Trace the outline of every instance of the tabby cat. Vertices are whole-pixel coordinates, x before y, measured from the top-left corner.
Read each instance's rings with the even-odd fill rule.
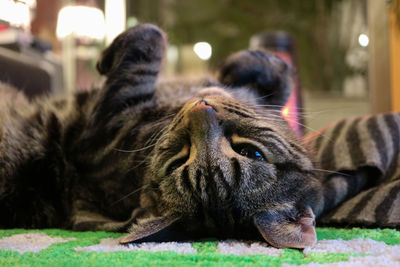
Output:
[[[84,230],[129,231],[128,235],[121,239],[121,243],[148,240],[175,240],[211,236],[221,238],[263,238],[273,246],[300,248],[316,244],[315,216],[324,211],[323,192],[310,155],[281,116],[279,110],[288,98],[291,84],[291,69],[284,61],[263,51],[241,51],[229,57],[222,66],[218,80],[207,79],[191,82],[157,82],[166,46],[166,35],[156,26],[143,23],[124,32],[104,51],[97,65],[98,71],[107,77],[103,88],[61,98],[47,97],[28,102],[23,99],[7,101],[0,106],[0,228],[49,228],[54,227]]]

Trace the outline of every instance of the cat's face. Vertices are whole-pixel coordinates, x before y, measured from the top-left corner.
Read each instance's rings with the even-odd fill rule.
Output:
[[[221,88],[214,87],[201,90],[193,99],[189,100],[173,120],[167,131],[156,145],[154,157],[151,164],[151,185],[142,198],[142,204],[158,216],[171,215],[183,231],[202,236],[237,237],[254,237],[257,228],[268,242],[278,247],[305,247],[315,242],[314,219],[310,206],[314,203],[318,188],[318,184],[313,174],[313,165],[306,152],[293,135],[287,124],[276,110],[270,110],[258,105],[254,96],[250,93],[243,93],[243,89],[230,92]]]
[[[290,93],[291,71],[287,63],[272,54],[261,51],[245,50],[230,56],[221,67],[218,87],[205,88],[185,104],[158,141],[146,177],[147,182],[141,195],[141,206],[146,213],[131,228],[131,233],[122,239],[122,244],[135,241],[172,227],[179,231],[207,236],[234,237],[254,237],[254,232],[274,246],[302,248],[316,243],[313,208],[320,195],[319,184],[313,173],[312,163],[305,150],[297,140],[280,114],[279,109],[287,100]],[[155,25],[138,25],[121,34],[104,53],[98,65],[99,72],[108,75],[108,83],[118,87],[120,79],[124,79],[132,73],[137,73],[136,60],[142,59],[140,67],[146,70],[146,65],[159,64],[166,44],[165,35]],[[140,83],[141,79],[133,79],[134,85],[131,90],[141,86],[149,91],[155,84]],[[154,73],[144,71],[143,75]]]

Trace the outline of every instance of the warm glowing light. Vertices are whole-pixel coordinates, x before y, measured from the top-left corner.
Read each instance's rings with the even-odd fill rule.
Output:
[[[281,112],[283,117],[289,117],[289,107],[285,107],[281,110],[283,111]]]
[[[31,20],[31,15],[30,8],[36,6],[36,1],[32,0],[28,1],[19,1],[17,2],[13,0],[0,0],[0,19],[8,22],[10,25],[18,27],[29,28]]]
[[[24,4],[29,6],[30,7],[36,7],[36,0],[18,0],[18,2],[20,2]],[[15,0],[14,1],[15,3]]]
[[[205,60],[211,59],[210,58],[212,54],[212,48],[210,44],[206,42],[199,42],[195,44],[193,48],[194,51],[200,59]]]
[[[360,34],[358,38],[358,43],[359,41],[360,46],[365,47],[367,47],[369,43],[369,37],[365,34]]]
[[[88,38],[102,40],[105,35],[105,27],[104,14],[100,9],[92,7],[84,6],[66,6],[60,10],[58,15],[57,28],[56,33],[58,38],[63,38],[69,35],[73,34],[78,37]]]
[[[105,0],[105,12],[106,34],[106,40],[107,44],[111,43],[115,37],[125,30],[126,24],[126,9],[125,0]]]

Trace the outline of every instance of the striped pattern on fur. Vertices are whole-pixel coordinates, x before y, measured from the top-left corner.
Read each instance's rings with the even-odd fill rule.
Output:
[[[377,227],[400,227],[400,114],[396,113],[385,114],[346,119],[333,124],[316,134],[306,137],[307,141],[316,152],[316,158],[322,169],[338,172],[323,178],[325,203],[324,207],[325,211],[335,208],[329,212],[324,214],[319,221],[325,224],[358,225]]]

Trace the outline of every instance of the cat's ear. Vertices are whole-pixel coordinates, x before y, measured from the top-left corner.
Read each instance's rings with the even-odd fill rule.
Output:
[[[230,87],[247,87],[256,90],[262,100],[269,105],[276,105],[278,109],[283,106],[287,101],[290,95],[292,84],[292,78],[293,72],[288,63],[274,55],[263,50],[245,50],[236,53],[228,57],[224,62],[218,74],[218,77],[221,83]]]
[[[310,207],[308,207],[299,217],[294,220],[289,220],[286,218],[279,218],[279,215],[273,212],[261,212],[254,215],[253,220],[255,225],[265,240],[270,244],[276,247],[283,248],[300,248],[311,247],[315,245],[317,241],[315,226],[315,217]]]
[[[150,236],[159,232],[167,228],[180,219],[179,215],[167,215],[163,216],[157,217],[152,217],[144,219],[139,220],[137,224],[132,225],[129,231],[129,234],[121,238],[119,242],[122,244],[130,243]]]
[[[167,45],[166,36],[163,31],[156,26],[151,24],[140,24],[140,25],[130,28],[116,37],[109,47],[104,50],[96,66],[99,73],[107,76],[116,71],[120,72],[130,68],[130,64],[145,64],[161,62]]]

